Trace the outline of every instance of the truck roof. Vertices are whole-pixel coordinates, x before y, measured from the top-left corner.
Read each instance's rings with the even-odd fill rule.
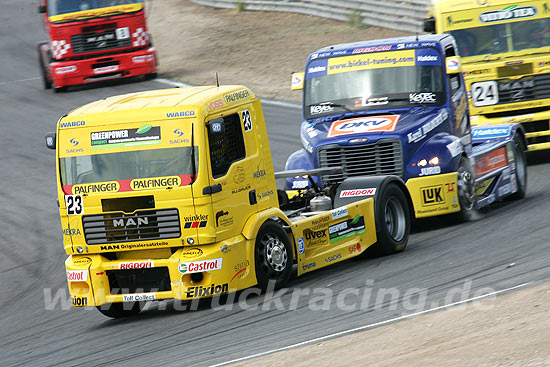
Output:
[[[325,47],[316,51],[312,54],[326,53],[329,52],[333,54],[336,52],[353,49],[374,47],[392,45],[405,43],[409,44],[427,42],[438,42],[449,36],[445,34],[429,34],[425,35],[411,36],[402,37],[362,41],[351,43],[339,44]]]
[[[469,0],[455,1],[457,0],[432,0],[433,11],[443,13],[475,9],[479,8],[483,6],[500,6],[504,7],[508,5],[516,5],[525,1],[521,0],[493,0],[489,1]]]
[[[159,112],[165,113],[173,111],[177,112],[183,108],[188,109],[207,109],[208,104],[219,99],[223,100],[223,106],[216,109],[220,110],[231,104],[253,100],[255,96],[251,90],[246,87],[237,85],[219,86],[212,86],[190,87],[166,89],[147,91],[115,96],[89,103],[76,109],[65,115],[62,119],[77,119],[86,116],[86,126],[97,124],[105,125],[105,118],[95,120],[93,117],[109,113],[112,121],[122,122],[127,121],[129,116],[133,116],[134,122],[139,115],[139,120],[159,120]]]

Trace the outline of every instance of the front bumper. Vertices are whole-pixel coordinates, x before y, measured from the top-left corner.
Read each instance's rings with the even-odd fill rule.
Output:
[[[68,278],[68,286],[74,307],[95,306],[110,303],[160,300],[169,299],[187,300],[215,296],[247,288],[257,284],[254,266],[254,240],[247,240],[242,236],[238,236],[233,239],[209,245],[179,248],[168,258],[155,259],[133,256],[130,260],[126,254],[123,259],[111,260],[100,254],[86,255],[70,255],[65,262]],[[188,272],[198,261],[221,259],[220,269]]]
[[[406,185],[409,191],[413,204],[416,218],[421,218],[447,214],[454,213],[460,211],[460,206],[458,198],[458,194],[456,185],[457,181],[457,172],[429,176],[412,178],[407,181]]]
[[[56,88],[74,85],[85,84],[105,80],[151,74],[156,72],[157,61],[155,48],[151,47],[147,49],[137,51],[106,56],[101,56],[80,60],[53,62],[50,65],[50,74]]]

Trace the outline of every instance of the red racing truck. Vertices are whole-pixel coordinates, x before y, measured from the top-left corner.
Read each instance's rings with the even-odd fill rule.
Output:
[[[104,80],[142,75],[152,78],[156,76],[156,54],[146,27],[145,10],[143,0],[42,0],[38,11],[44,15],[45,26],[50,41],[38,44],[39,59],[44,87],[58,92],[71,85],[85,84]]]

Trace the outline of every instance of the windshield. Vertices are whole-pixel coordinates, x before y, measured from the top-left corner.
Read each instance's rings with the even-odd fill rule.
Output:
[[[128,4],[142,3],[142,0],[49,0],[48,3],[48,15],[51,16],[95,9]]]
[[[449,31],[457,41],[460,55],[464,57],[481,55],[494,54],[533,49],[550,46],[550,19],[537,19],[525,21],[493,25],[457,30]]]
[[[70,185],[114,181],[120,181],[144,178],[149,178],[171,176],[181,176],[183,185],[188,185],[192,183],[192,178],[198,169],[198,148],[185,147],[145,150],[103,154],[99,154],[60,158],[60,166],[61,182],[63,186]],[[195,156],[195,165],[191,164],[193,155]]]
[[[341,72],[330,75],[324,75],[307,79],[305,84],[304,93],[305,112],[306,118],[310,118],[328,114],[338,111],[372,110],[390,107],[402,107],[424,105],[442,105],[445,100],[445,93],[444,70],[442,65],[421,65],[426,57],[432,57],[431,62],[423,62],[429,64],[439,63],[441,58],[436,50],[431,50],[432,54],[437,56],[418,56],[415,61],[413,49],[413,57],[410,66],[398,66],[391,64],[387,67],[378,67],[370,69]],[[329,74],[332,60],[329,60]],[[310,65],[307,70],[312,70]]]

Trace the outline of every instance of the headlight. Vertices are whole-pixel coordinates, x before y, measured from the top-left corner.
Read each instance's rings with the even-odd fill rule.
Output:
[[[418,166],[420,167],[424,167],[427,166],[428,163],[426,159],[422,159],[418,162]]]
[[[429,161],[430,165],[434,166],[438,166],[439,164],[439,159],[436,155],[435,157],[432,157]]]

